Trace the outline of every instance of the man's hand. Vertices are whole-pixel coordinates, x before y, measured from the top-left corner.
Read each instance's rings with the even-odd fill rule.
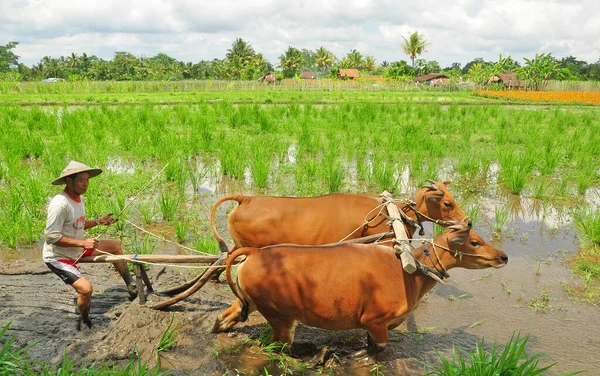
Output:
[[[88,239],[84,239],[82,243],[82,247],[85,249],[96,249],[98,245],[99,242],[97,238],[86,238]]]
[[[113,213],[108,213],[98,219],[98,222],[99,224],[108,225],[106,226],[110,225],[115,222],[119,220],[113,217]]]

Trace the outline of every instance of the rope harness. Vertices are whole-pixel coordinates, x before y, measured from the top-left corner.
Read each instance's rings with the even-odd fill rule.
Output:
[[[450,252],[453,257],[457,258],[461,262],[464,256],[480,258],[487,260],[495,260],[494,257],[463,252],[443,246],[439,244],[435,243],[433,239],[415,239],[424,244],[424,254],[426,258],[428,258],[433,266],[433,268],[425,265],[415,258],[417,269],[425,275],[443,284],[443,280],[449,277],[447,270],[441,261],[438,253],[437,248]],[[434,261],[428,248],[428,244],[431,244],[436,261]]]

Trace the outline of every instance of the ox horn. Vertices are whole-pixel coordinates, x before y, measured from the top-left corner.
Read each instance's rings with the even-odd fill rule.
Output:
[[[437,183],[437,182],[431,179],[426,179],[426,181],[434,185]]]
[[[448,229],[457,230],[461,230],[465,229],[465,226],[464,226],[460,224],[454,224],[456,225],[452,225],[447,227]]]
[[[439,190],[439,188],[433,185],[425,185],[421,187],[424,188],[428,188],[430,190],[435,190],[433,191]]]

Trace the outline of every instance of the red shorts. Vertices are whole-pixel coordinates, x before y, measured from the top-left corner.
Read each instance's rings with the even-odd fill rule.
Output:
[[[76,260],[61,259],[53,262],[45,264],[66,283],[71,285],[81,277],[81,273],[76,264]],[[94,249],[85,249],[81,257],[93,255]]]

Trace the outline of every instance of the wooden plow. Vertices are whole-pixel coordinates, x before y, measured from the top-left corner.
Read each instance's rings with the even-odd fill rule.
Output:
[[[145,305],[148,294],[155,293],[142,263],[150,263],[154,264],[167,263],[173,264],[210,263],[211,265],[195,279],[177,287],[164,291],[159,294],[172,297],[161,302],[154,304],[148,307],[155,309],[163,309],[188,297],[199,289],[212,277],[225,268],[224,264],[226,257],[220,258],[216,256],[184,255],[171,255],[150,254],[146,255],[125,255],[121,256],[111,255],[90,256],[82,257],[79,262],[82,263],[110,263],[119,262],[134,263],[134,270],[136,278],[137,290],[140,304]],[[148,289],[146,293],[144,286]]]
[[[166,300],[147,306],[154,309],[164,309],[192,295],[205,285],[207,281],[218,275],[224,270],[227,257],[227,253],[222,253],[217,256],[187,255],[142,254],[117,256],[113,255],[87,256],[80,259],[79,263],[112,263],[122,261],[128,263],[134,263],[134,267],[139,303],[145,305],[149,294],[155,293],[143,265],[144,263],[155,264],[184,264],[199,263],[210,264],[200,275],[180,285],[159,293],[161,296],[170,296]],[[325,245],[344,244],[367,244],[393,238],[394,248],[398,257],[402,261],[403,269],[410,274],[417,270],[414,257],[412,253],[413,248],[410,244],[404,225],[405,220],[415,226],[414,222],[398,209],[394,198],[385,190],[381,195],[389,216],[391,230],[387,232]]]

